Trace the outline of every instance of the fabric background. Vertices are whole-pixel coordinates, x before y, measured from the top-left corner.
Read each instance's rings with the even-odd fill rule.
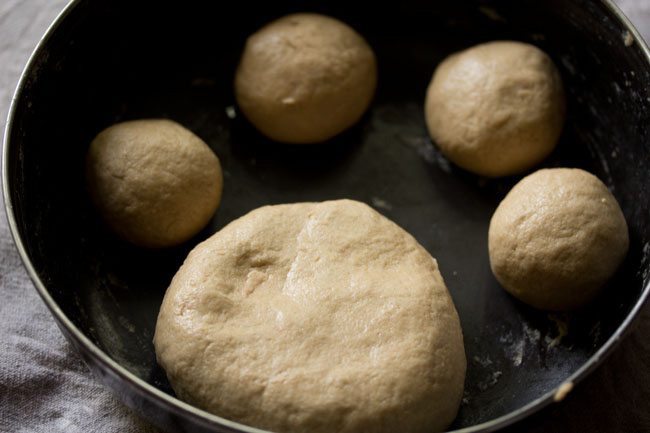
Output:
[[[79,433],[94,432],[147,433],[156,431],[125,408],[105,389],[96,383],[85,366],[60,333],[47,309],[38,296],[19,260],[3,214],[0,218],[0,433]],[[634,331],[599,369],[575,389],[561,405],[556,405],[507,430],[511,432],[628,432],[635,433],[650,432],[650,309],[647,305]],[[22,69],[35,45],[50,23],[67,2],[63,0],[0,0],[0,119],[5,119],[13,92]],[[617,0],[620,5],[645,36],[650,41],[650,0]]]

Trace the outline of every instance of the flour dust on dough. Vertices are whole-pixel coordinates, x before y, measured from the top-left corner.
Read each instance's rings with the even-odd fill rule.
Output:
[[[280,432],[419,433],[441,431],[454,420],[463,392],[466,362],[459,319],[436,262],[411,235],[363,203],[348,200],[305,203],[261,207],[236,220],[194,248],[170,284],[159,314],[154,341],[158,360],[179,398],[220,416],[249,425]]]

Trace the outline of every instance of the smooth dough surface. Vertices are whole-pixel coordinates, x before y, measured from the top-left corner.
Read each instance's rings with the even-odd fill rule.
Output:
[[[626,221],[617,201],[602,182],[590,173],[579,169],[556,168],[540,170],[524,178],[511,190],[498,207],[492,218],[489,229],[489,253],[492,270],[503,287],[514,296],[535,307],[547,310],[567,310],[579,307],[592,300],[599,292],[604,283],[612,276],[626,255],[629,242]]]
[[[118,123],[100,132],[91,143],[86,160],[86,179],[91,198],[108,225],[121,237],[137,245],[152,248],[172,246],[188,240],[206,225],[219,205],[222,189],[222,173],[218,158],[200,138],[176,122],[162,119],[148,119]]]
[[[450,56],[439,65],[428,88],[425,105],[426,123],[431,136],[445,155],[462,168],[484,176],[495,177],[519,173],[542,161],[555,147],[562,130],[565,116],[565,100],[560,74],[550,58],[541,50],[529,44],[507,41],[498,41],[478,45]]]
[[[359,34],[341,21],[320,14],[301,13],[286,16],[269,23],[248,38],[235,78],[235,92],[238,104],[245,115],[260,132],[273,140],[289,143],[311,143],[324,141],[340,133],[357,122],[370,104],[376,87],[377,71],[375,56],[371,48]]]
[[[269,430],[295,433],[372,432],[434,432],[443,430],[455,417],[463,391],[466,362],[459,319],[435,260],[403,229],[360,202],[342,200],[319,203],[304,203],[262,207],[233,222],[194,249],[176,275],[165,296],[158,319],[154,341],[157,357],[177,394],[186,401],[222,417]]]

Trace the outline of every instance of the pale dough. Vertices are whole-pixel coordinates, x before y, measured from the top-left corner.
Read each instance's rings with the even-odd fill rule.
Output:
[[[159,314],[154,341],[157,357],[179,397],[212,413],[256,427],[287,433],[353,432],[360,433],[429,433],[443,430],[455,417],[463,392],[466,362],[459,319],[435,260],[405,231],[361,202],[344,200],[319,203],[305,203],[262,207],[229,224],[193,250],[170,284]]]
[[[599,292],[604,283],[612,276],[626,255],[629,242],[626,221],[617,201],[602,182],[590,173],[579,169],[556,168],[540,170],[524,178],[511,190],[498,207],[492,218],[489,229],[489,251],[491,266],[496,277],[505,289],[519,299],[537,308],[548,310],[565,310],[577,308],[592,300]]]
[[[484,176],[495,177],[514,174],[530,168],[544,159],[555,147],[562,130],[565,114],[565,99],[560,74],[550,58],[535,46],[519,42],[499,41],[478,45],[450,56],[439,65],[428,88],[425,105],[425,115],[429,133],[444,154],[460,167]]]
[[[100,132],[91,143],[86,160],[86,180],[91,199],[109,226],[121,237],[137,245],[152,248],[172,246],[188,240],[207,224],[219,205],[222,189],[222,173],[218,158],[200,138],[176,122],[160,119],[151,119],[118,123]]]
[[[377,80],[377,67],[373,51],[363,38],[349,26],[333,18],[311,13],[301,13],[285,16],[266,25],[248,38],[235,78],[235,91],[238,105],[249,120],[261,133],[276,141],[291,143],[311,143],[324,141],[342,132],[357,122],[368,107],[374,94]]]

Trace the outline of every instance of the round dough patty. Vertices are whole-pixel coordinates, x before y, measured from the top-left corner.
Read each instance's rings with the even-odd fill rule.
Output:
[[[338,134],[356,123],[368,107],[374,94],[377,80],[376,60],[373,51],[362,37],[350,27],[336,19],[316,14],[300,13],[283,17],[268,24],[248,38],[235,78],[235,91],[238,104],[245,115],[260,132],[273,140],[289,143],[312,143],[324,141]]]
[[[212,413],[253,426],[281,432],[364,432],[431,432],[443,430],[455,417],[463,391],[466,361],[458,316],[434,259],[405,231],[361,202],[344,200],[327,202],[282,205],[262,207],[233,222],[194,249],[176,275],[165,296],[158,319],[154,341],[157,357],[179,397]]]
[[[565,114],[565,99],[560,74],[550,58],[541,50],[529,44],[507,41],[500,41],[481,44],[450,56],[439,65],[435,72],[427,92],[425,107],[425,116],[429,132],[443,154],[462,168],[484,176],[493,177],[509,175],[524,171],[543,160],[555,147],[562,130]]]
[[[540,309],[551,310],[565,310],[577,308],[593,299],[599,292],[604,283],[612,276],[626,256],[629,242],[626,221],[617,201],[602,182],[590,173],[579,169],[558,168],[540,170],[524,178],[513,188],[499,205],[492,218],[489,229],[489,251],[491,266],[496,277],[505,289],[520,300]]]
[[[113,125],[99,133],[90,145],[86,160],[86,180],[91,199],[109,226],[121,237],[137,245],[152,248],[172,246],[184,242],[200,231],[209,221],[219,205],[222,189],[222,174],[219,160],[206,143],[190,131],[173,121],[161,119],[150,119],[123,122]]]

